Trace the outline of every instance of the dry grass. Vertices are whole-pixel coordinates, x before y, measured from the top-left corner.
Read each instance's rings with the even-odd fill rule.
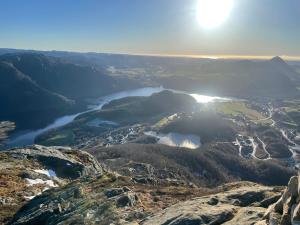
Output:
[[[265,119],[266,119],[261,113],[255,110],[250,108],[245,102],[223,102],[225,103],[221,103],[215,104],[216,110],[222,113],[233,116],[244,116],[250,120],[253,120],[262,121]]]
[[[0,204],[0,224],[4,224],[9,221],[12,217],[19,209],[21,207],[25,204],[25,200],[23,196],[19,194],[25,189],[26,189],[26,182],[19,177],[15,175],[4,174],[3,170],[1,170],[0,173],[0,199],[5,200],[3,199],[7,199],[8,203],[6,204]]]

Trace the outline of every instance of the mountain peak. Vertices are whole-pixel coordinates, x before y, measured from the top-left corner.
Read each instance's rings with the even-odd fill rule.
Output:
[[[285,63],[285,62],[281,57],[277,56],[273,57],[270,61],[276,63]]]

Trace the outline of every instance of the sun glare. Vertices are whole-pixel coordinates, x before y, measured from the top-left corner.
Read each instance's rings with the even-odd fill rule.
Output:
[[[229,16],[233,6],[233,0],[198,0],[197,13],[197,17],[199,22],[202,27],[207,28],[211,28],[216,27],[223,23]]]

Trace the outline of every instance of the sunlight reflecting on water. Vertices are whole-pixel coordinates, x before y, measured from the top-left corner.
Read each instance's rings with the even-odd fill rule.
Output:
[[[167,134],[160,134],[162,133],[157,134],[156,132],[151,131],[149,132],[145,132],[146,135],[158,138],[159,139],[157,143],[175,147],[182,147],[192,149],[196,149],[200,147],[201,146],[200,137],[196,135],[190,134],[181,134],[172,132]]]
[[[230,101],[230,99],[229,98],[225,98],[213,96],[202,95],[196,94],[190,94],[190,96],[192,96],[198,103],[202,103],[219,102],[223,102]]]

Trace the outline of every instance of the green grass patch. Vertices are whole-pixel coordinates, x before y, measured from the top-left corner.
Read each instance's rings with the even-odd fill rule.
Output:
[[[167,124],[168,124],[169,121],[167,117],[164,117],[164,118],[160,120],[155,124],[154,125],[155,128],[160,128]]]
[[[58,146],[69,145],[75,142],[75,136],[71,130],[63,130],[61,131],[56,132],[54,136],[47,137],[46,136],[44,140],[40,140],[39,143],[46,146]]]
[[[256,121],[260,121],[263,123],[269,122],[268,121],[266,117],[265,117],[259,112],[255,110],[250,108],[245,102],[226,102],[222,103],[219,103],[215,104],[215,107],[218,112],[228,115],[233,116],[244,116],[250,120]]]
[[[292,107],[282,107],[283,110],[287,113],[300,112],[300,107],[296,106]]]

